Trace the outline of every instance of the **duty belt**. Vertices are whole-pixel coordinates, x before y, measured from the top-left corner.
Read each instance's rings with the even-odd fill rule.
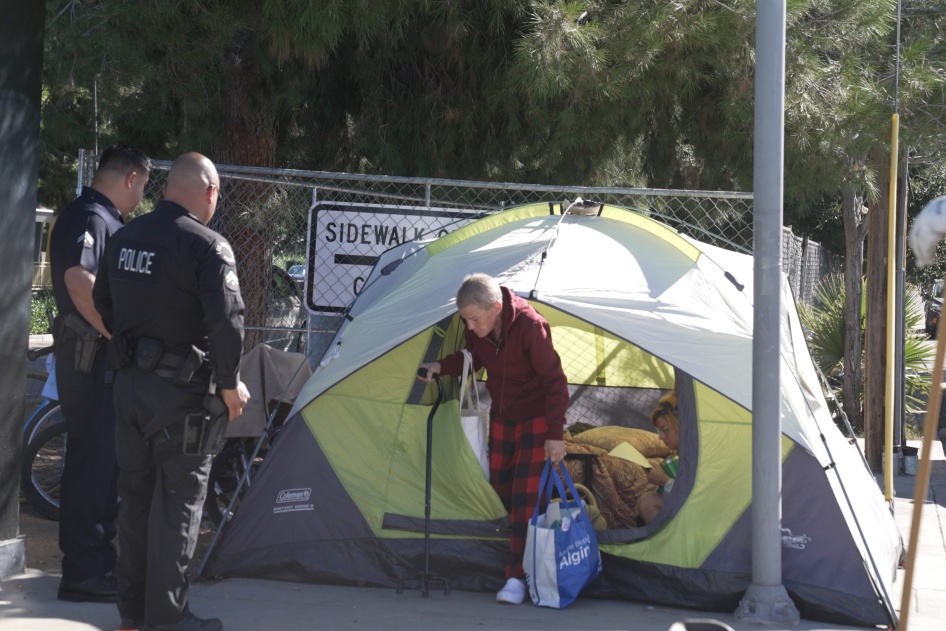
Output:
[[[180,369],[184,362],[186,356],[165,352],[159,359],[153,372],[159,376],[170,379],[176,379],[180,373]],[[201,366],[195,370],[190,378],[187,382],[199,380],[210,377],[211,371],[208,362],[202,362]]]
[[[197,379],[202,380],[209,379],[211,373],[206,353],[192,345],[187,354],[181,355],[164,350],[162,342],[154,338],[142,337],[136,340],[134,346],[134,362],[140,371],[153,372],[164,378],[172,379],[181,383],[188,383]]]

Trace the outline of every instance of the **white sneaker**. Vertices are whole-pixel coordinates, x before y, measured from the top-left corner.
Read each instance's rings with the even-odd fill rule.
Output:
[[[525,580],[514,578],[509,578],[502,589],[497,593],[496,600],[499,603],[514,604],[520,604],[524,602],[527,591]]]

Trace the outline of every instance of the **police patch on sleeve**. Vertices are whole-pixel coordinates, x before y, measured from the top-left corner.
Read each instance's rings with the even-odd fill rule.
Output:
[[[233,265],[235,262],[234,254],[229,244],[222,242],[218,242],[215,246],[215,251],[216,255],[229,265]]]
[[[239,287],[238,278],[236,272],[232,270],[228,270],[225,276],[225,283],[226,287],[232,291],[239,291]]]
[[[85,233],[78,238],[77,243],[79,243],[85,248],[91,248],[95,245],[95,240],[90,232],[86,231]]]

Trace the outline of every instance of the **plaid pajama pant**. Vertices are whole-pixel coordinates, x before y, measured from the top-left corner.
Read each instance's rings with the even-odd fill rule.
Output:
[[[541,475],[545,460],[545,444],[547,432],[547,424],[544,416],[515,421],[496,416],[490,422],[489,452],[490,483],[502,501],[509,514],[511,526],[509,559],[505,571],[505,579],[514,578],[525,579],[522,565],[528,525],[537,501]]]

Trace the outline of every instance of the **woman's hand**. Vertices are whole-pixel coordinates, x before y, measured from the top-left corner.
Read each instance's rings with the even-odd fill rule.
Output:
[[[649,482],[658,486],[663,486],[670,481],[670,477],[659,467],[653,467],[648,474],[648,478]]]
[[[562,462],[566,455],[566,451],[565,442],[562,440],[546,440],[545,445],[545,455],[546,459],[551,459],[553,463]]]
[[[422,381],[430,383],[433,379],[433,375],[441,373],[441,364],[438,362],[431,362],[427,363],[424,363],[419,366],[418,374],[417,378]],[[422,370],[426,370],[426,378],[420,374]]]

